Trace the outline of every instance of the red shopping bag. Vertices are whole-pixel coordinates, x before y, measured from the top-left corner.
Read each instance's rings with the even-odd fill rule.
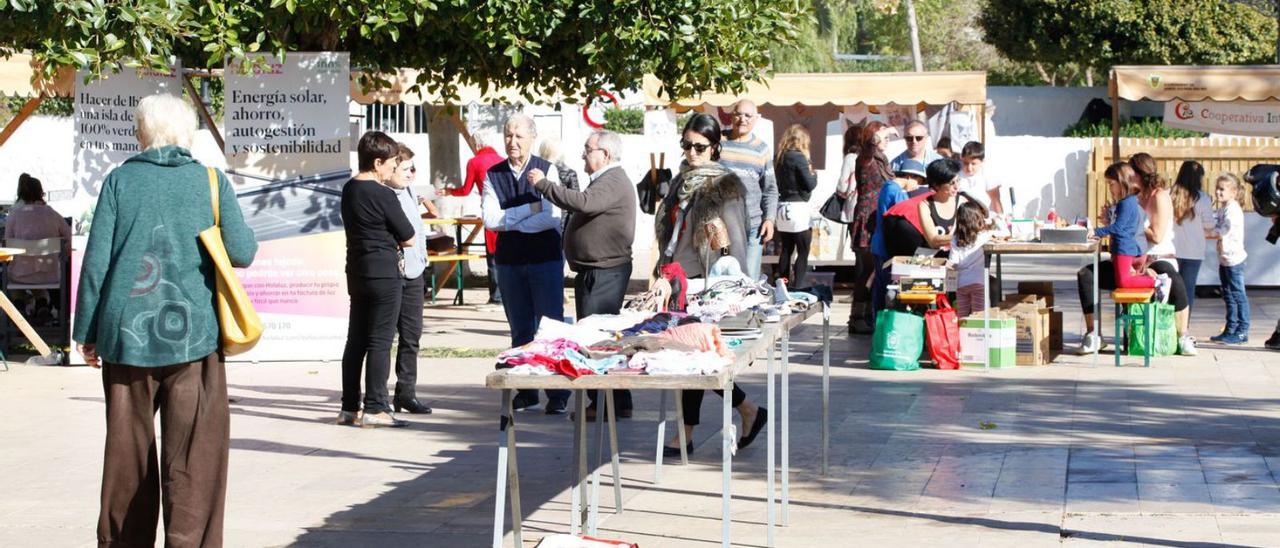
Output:
[[[926,331],[926,347],[930,357],[938,369],[959,369],[958,355],[960,348],[958,317],[945,295],[940,293],[937,297],[937,309],[927,311],[924,318]]]

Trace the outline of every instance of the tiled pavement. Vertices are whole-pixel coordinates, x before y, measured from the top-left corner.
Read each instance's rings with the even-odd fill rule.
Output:
[[[1110,367],[1109,354],[1093,369],[1088,359],[1066,356],[1053,366],[993,371],[878,372],[865,369],[866,337],[850,338],[838,327],[833,341],[831,472],[825,477],[818,472],[819,357],[816,324],[805,325],[793,339],[790,524],[777,530],[778,546],[1075,546],[1101,542],[1172,546],[1206,545],[1277,546],[1280,537],[1280,354],[1258,349],[1280,311],[1280,292],[1253,291],[1253,348],[1202,347],[1201,357],[1157,359],[1151,369]],[[339,386],[337,364],[236,364],[229,367],[233,414],[232,464],[227,513],[227,543],[231,546],[483,546],[490,540],[497,433],[495,396],[481,387],[489,359],[423,360],[421,394],[438,411],[403,431],[370,431],[332,426]],[[99,378],[91,370],[17,366],[0,381],[0,528],[0,546],[91,546],[101,459],[102,414]],[[657,395],[638,394],[636,417],[620,423],[626,512],[614,516],[612,497],[603,491],[600,536],[630,539],[644,546],[712,546],[720,537],[719,415],[712,397],[694,439],[696,447],[690,466],[667,465],[657,486],[652,471]],[[546,533],[567,530],[570,427],[562,417],[520,414],[520,452],[527,547]],[[764,546],[764,438],[734,459],[734,545]],[[501,313],[464,308],[428,309],[427,346],[502,346]],[[1206,340],[1221,316],[1221,302],[1201,300],[1193,332]],[[753,400],[764,397],[763,367],[755,367],[742,381]],[[1058,286],[1071,334],[1078,328],[1070,287]]]

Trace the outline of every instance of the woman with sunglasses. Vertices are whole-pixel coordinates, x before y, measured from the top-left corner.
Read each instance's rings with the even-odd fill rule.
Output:
[[[716,118],[707,114],[695,114],[685,125],[680,143],[685,155],[679,174],[672,180],[668,194],[659,205],[655,215],[657,243],[661,251],[658,267],[678,262],[690,278],[708,277],[711,265],[722,257],[733,257],[741,267],[745,265],[749,222],[744,186],[736,175],[718,163],[722,130]],[[732,403],[739,413],[745,435],[738,442],[738,448],[744,448],[753,441],[765,423],[766,410],[746,401],[746,394],[735,384],[732,395]],[[685,439],[692,440],[692,430],[700,421],[700,409],[704,394],[704,390],[686,390],[681,393],[684,416]],[[667,443],[664,453],[670,456],[679,455],[678,437]],[[693,449],[691,440],[685,450],[691,453]]]

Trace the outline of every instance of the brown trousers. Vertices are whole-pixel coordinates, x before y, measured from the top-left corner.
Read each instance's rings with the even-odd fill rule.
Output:
[[[106,363],[103,368],[107,429],[98,534],[99,547],[154,547],[158,513],[163,508],[166,547],[221,547],[229,449],[229,412],[224,366],[216,352],[198,361],[161,367],[140,367]],[[158,464],[155,427],[155,412],[160,411],[161,439]]]

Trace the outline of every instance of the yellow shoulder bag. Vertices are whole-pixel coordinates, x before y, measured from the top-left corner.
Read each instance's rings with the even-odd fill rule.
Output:
[[[217,277],[216,286],[216,298],[222,351],[228,356],[244,353],[253,348],[259,340],[263,331],[263,325],[234,270],[223,243],[220,226],[219,186],[215,168],[209,167],[208,174],[214,221],[214,225],[199,233],[199,238],[213,260]]]

